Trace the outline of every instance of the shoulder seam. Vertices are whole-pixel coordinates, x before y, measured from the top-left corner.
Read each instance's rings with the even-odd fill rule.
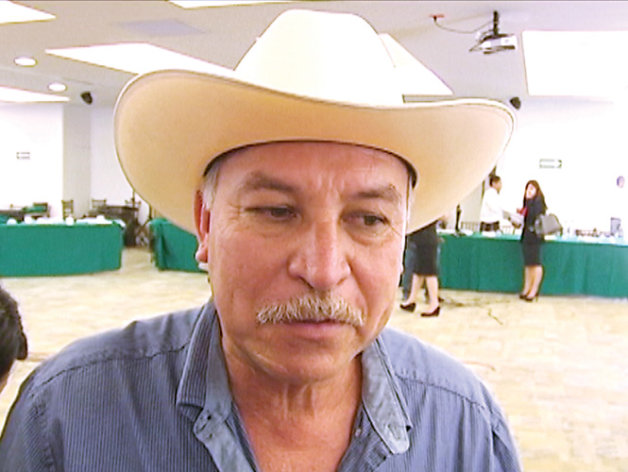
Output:
[[[469,403],[479,408],[480,409],[488,412],[491,419],[493,415],[491,411],[486,404],[476,401],[461,393],[450,388],[444,386],[413,378],[395,374],[397,377],[406,381],[423,385],[427,387],[435,388],[446,392],[460,398]]]
[[[112,356],[104,358],[95,359],[80,365],[66,368],[54,373],[55,374],[34,386],[33,390],[29,393],[29,397],[33,397],[43,388],[48,384],[57,378],[70,372],[81,370],[100,364],[121,360],[135,361],[148,360],[160,356],[179,352],[184,349],[188,345],[189,339],[183,345],[166,350],[157,352],[150,355],[132,356],[126,357],[122,355],[122,351],[111,351]]]

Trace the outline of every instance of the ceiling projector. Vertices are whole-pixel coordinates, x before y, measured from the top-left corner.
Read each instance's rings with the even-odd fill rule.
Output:
[[[517,40],[516,35],[500,33],[498,24],[499,20],[499,15],[497,11],[493,11],[493,27],[487,31],[482,32],[478,35],[476,44],[469,51],[480,51],[484,54],[492,54],[502,51],[515,50],[517,46]]]
[[[481,38],[478,42],[470,51],[480,51],[486,54],[491,54],[502,51],[511,50],[515,50],[517,45],[517,40],[515,35],[509,35],[505,34],[495,35],[491,34]]]

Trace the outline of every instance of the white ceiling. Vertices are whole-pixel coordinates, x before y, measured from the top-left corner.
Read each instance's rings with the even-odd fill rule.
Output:
[[[522,30],[579,30],[584,31],[628,29],[628,2],[617,1],[314,1],[185,10],[162,0],[72,1],[17,1],[17,3],[56,15],[56,20],[35,23],[0,25],[0,86],[10,86],[47,93],[47,84],[53,81],[63,81],[70,87],[65,93],[74,103],[81,103],[80,94],[85,91],[93,92],[94,105],[112,105],[122,87],[133,75],[47,55],[44,49],[124,42],[147,42],[224,66],[233,68],[255,39],[281,11],[291,8],[305,8],[358,13],[369,21],[379,33],[388,33],[445,81],[457,96],[479,96],[507,100],[515,95],[527,99],[523,53],[520,45],[517,51],[486,55],[468,50],[475,42],[474,34],[457,34],[437,29],[430,15],[443,14],[442,25],[461,30],[471,30],[491,21],[493,9],[500,13],[500,32],[517,34],[520,42]],[[25,69],[14,65],[13,58],[19,55],[32,55],[39,61],[37,67]]]

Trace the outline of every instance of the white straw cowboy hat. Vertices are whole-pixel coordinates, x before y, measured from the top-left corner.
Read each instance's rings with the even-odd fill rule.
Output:
[[[502,152],[513,130],[514,117],[506,106],[496,101],[474,99],[405,104],[395,76],[394,66],[383,42],[371,26],[358,16],[300,10],[287,10],[275,20],[245,55],[234,71],[217,67],[215,73],[173,70],[152,72],[138,77],[129,83],[119,97],[114,118],[115,144],[124,173],[138,194],[172,222],[189,231],[195,231],[193,211],[195,192],[201,187],[204,172],[211,161],[226,151],[252,144],[282,141],[309,140],[353,143],[388,151],[404,159],[416,172],[419,181],[414,190],[414,207],[407,232],[421,227],[448,212],[476,187],[489,172]]]

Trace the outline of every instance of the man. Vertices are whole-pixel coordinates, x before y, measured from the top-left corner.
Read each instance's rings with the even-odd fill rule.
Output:
[[[17,303],[9,293],[0,286],[0,393],[4,388],[8,380],[9,374],[13,365],[16,360],[23,360],[27,357],[28,349],[27,340],[22,325]]]
[[[499,194],[502,187],[502,182],[500,177],[492,173],[489,177],[489,188],[485,190],[480,212],[480,232],[497,232],[500,228],[500,220],[504,219],[505,214],[502,203],[501,198]]]
[[[138,78],[125,89],[117,105],[115,120],[116,146],[125,173],[138,192],[165,216],[199,236],[197,259],[208,267],[213,299],[204,307],[136,323],[126,329],[75,344],[38,370],[26,383],[8,421],[0,447],[1,470],[293,471],[520,470],[515,448],[501,412],[483,385],[459,363],[410,337],[383,328],[393,310],[402,263],[404,234],[429,222],[471,190],[501,152],[512,130],[512,116],[505,105],[482,100],[404,106],[388,51],[369,25],[352,15],[291,10],[276,19],[231,73],[202,74],[183,71],[163,71]],[[455,133],[460,148],[453,148],[445,130]]]

